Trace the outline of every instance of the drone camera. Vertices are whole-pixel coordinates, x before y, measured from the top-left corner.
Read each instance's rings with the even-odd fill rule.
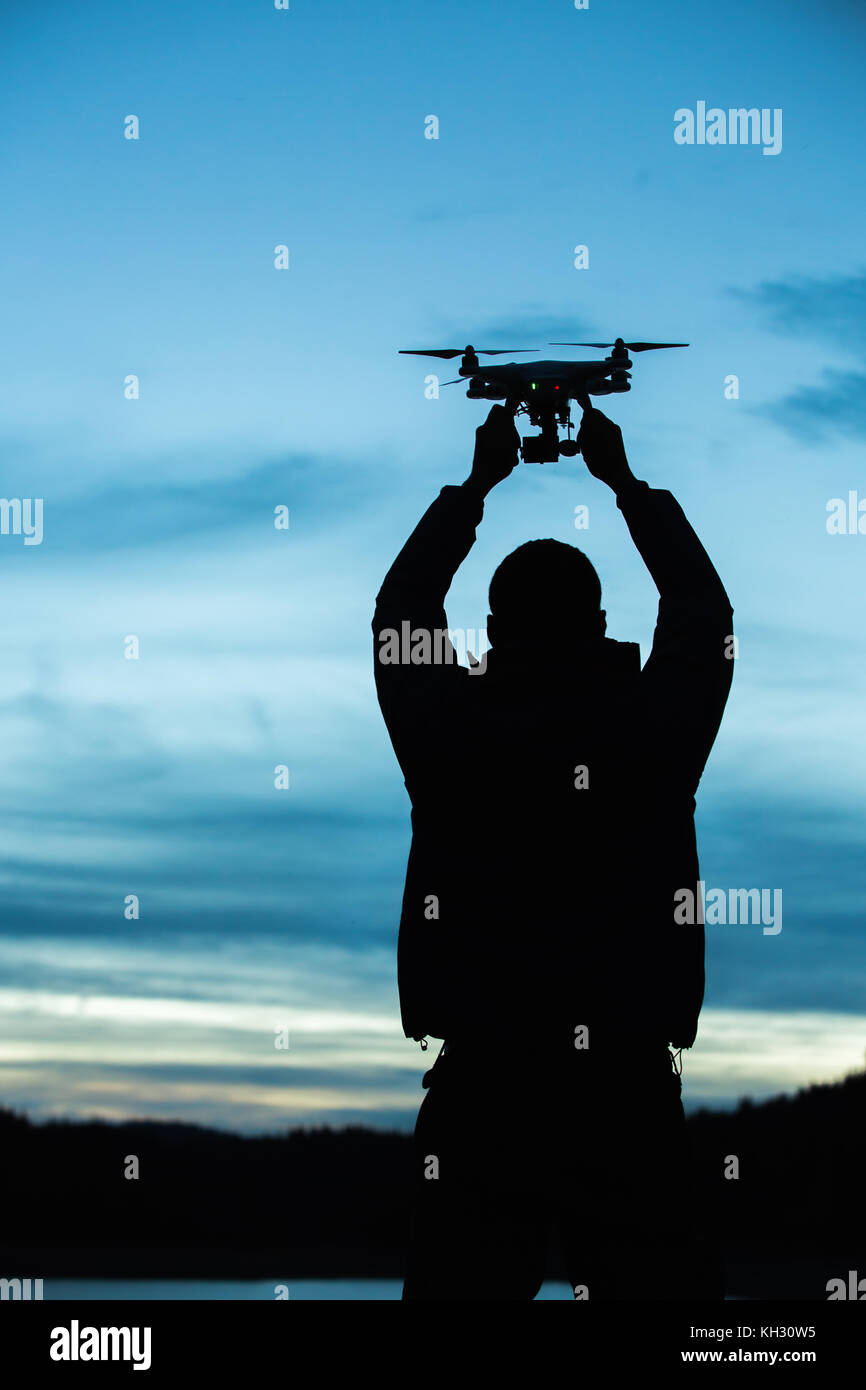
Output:
[[[527,436],[522,438],[522,451],[524,462],[542,464],[547,461],[557,461],[561,446],[552,444],[548,437],[542,434],[533,436]]]

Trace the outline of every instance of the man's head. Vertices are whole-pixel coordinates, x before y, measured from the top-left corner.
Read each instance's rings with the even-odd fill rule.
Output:
[[[576,547],[551,539],[540,539],[523,544],[505,558],[494,572],[489,589],[488,635],[492,645],[511,648],[535,646],[539,641],[561,648],[604,637],[607,617],[601,607],[601,584],[596,570],[586,555]]]

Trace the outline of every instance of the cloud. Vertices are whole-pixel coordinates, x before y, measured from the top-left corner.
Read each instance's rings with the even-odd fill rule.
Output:
[[[786,336],[828,343],[859,358],[866,369],[866,272],[825,277],[797,277],[788,281],[766,281],[751,290],[732,289],[732,295],[761,312],[771,329]],[[866,370],[847,370],[825,367],[815,385],[803,385],[786,396],[761,408],[761,413],[798,438],[813,444],[823,442],[834,432],[856,437],[866,437]]]
[[[300,1034],[286,1053],[276,1054],[268,1036],[270,1020],[265,1014],[256,1033],[171,1027],[154,1018],[149,1030],[140,1023],[133,1040],[129,1029],[82,1034],[82,1021],[63,1016],[70,1026],[50,1043],[39,1032],[11,1054],[0,1057],[0,1079],[4,1102],[39,1119],[55,1116],[101,1116],[107,1119],[177,1119],[239,1131],[272,1131],[291,1125],[360,1123],[410,1128],[422,1097],[421,1078],[431,1061],[394,1032],[365,1035],[347,1026],[337,1038]],[[861,1065],[866,1028],[865,1016],[792,1009],[704,1009],[696,1047],[683,1056],[686,1106],[732,1106],[744,1094],[760,1099],[805,1085],[835,1080]],[[508,1041],[491,1045],[491,1067],[507,1064]],[[33,1018],[26,999],[21,999],[21,1019]]]
[[[857,437],[866,437],[866,373],[840,371],[828,368],[823,370],[820,385],[813,387],[802,387],[763,409],[764,414],[786,430],[809,443],[823,442],[832,431]]]
[[[387,490],[386,469],[378,458],[375,466],[367,459],[346,460],[302,453],[260,463],[227,476],[185,477],[183,460],[179,460],[177,481],[161,479],[156,486],[144,465],[131,480],[73,496],[45,499],[44,544],[52,553],[132,550],[179,540],[190,541],[226,532],[259,531],[265,536],[273,526],[274,508],[281,504],[289,507],[291,528],[301,523],[306,534],[351,515],[362,507],[368,507]]]
[[[764,281],[752,290],[732,289],[733,295],[763,312],[771,328],[787,335],[793,334],[834,343],[843,348],[847,346],[866,356],[866,270],[859,274],[822,277],[797,276],[787,281]]]
[[[506,317],[489,319],[473,330],[473,345],[497,348],[501,342],[503,348],[525,348],[536,349],[541,360],[569,355],[567,349],[548,350],[551,340],[572,341],[579,339],[597,338],[598,334],[576,316],[563,315],[561,309],[546,311],[542,305],[532,304]],[[443,321],[442,331],[453,332]],[[464,346],[455,341],[454,346]]]

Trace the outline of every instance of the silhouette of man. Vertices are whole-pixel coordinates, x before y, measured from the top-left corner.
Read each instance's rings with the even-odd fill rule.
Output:
[[[551,1232],[576,1299],[723,1298],[723,1275],[712,1224],[690,1159],[675,1052],[693,1045],[704,988],[704,933],[699,909],[688,923],[674,917],[680,889],[696,894],[699,875],[694,823],[695,792],[718,730],[731,683],[732,608],[718,575],[673,495],[633,477],[618,428],[597,409],[586,407],[577,443],[591,473],[609,485],[661,597],[651,655],[642,670],[638,645],[607,639],[599,578],[585,554],[556,540],[530,541],[505,558],[489,584],[488,651],[477,667],[460,667],[448,639],[444,600],[455,573],[474,543],[486,496],[516,466],[519,441],[511,410],[496,405],[478,432],[471,474],[461,486],[444,486],[397,557],[378,594],[373,624],[377,694],[411,802],[412,837],[399,932],[398,977],[405,1036],[443,1040],[415,1126],[414,1215],[404,1299],[532,1299],[543,1281]]]

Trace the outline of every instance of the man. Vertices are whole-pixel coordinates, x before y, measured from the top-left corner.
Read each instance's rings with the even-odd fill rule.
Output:
[[[591,472],[609,486],[661,596],[652,653],[641,671],[638,645],[608,640],[598,575],[581,551],[553,540],[528,542],[504,560],[490,582],[489,653],[469,670],[455,663],[443,604],[453,576],[474,542],[486,495],[516,467],[519,440],[510,409],[495,405],[477,435],[472,471],[462,486],[444,486],[391,567],[378,595],[373,624],[377,694],[412,805],[413,834],[400,924],[398,967],[403,1027],[407,1037],[444,1039],[416,1125],[415,1213],[404,1299],[534,1298],[545,1275],[548,1233],[555,1229],[575,1298],[722,1298],[723,1280],[704,1206],[693,1177],[673,1053],[693,1044],[705,985],[702,921],[682,923],[682,889],[696,893],[699,874],[694,826],[695,792],[721,720],[732,678],[732,608],[713,566],[673,496],[633,477],[617,426],[587,403],[577,443]]]

